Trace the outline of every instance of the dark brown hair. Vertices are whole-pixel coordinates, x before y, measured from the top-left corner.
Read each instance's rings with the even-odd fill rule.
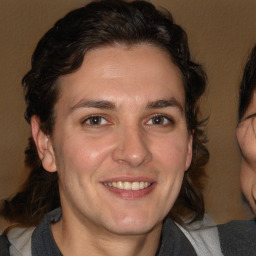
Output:
[[[25,118],[30,123],[31,116],[35,115],[40,118],[42,128],[44,132],[51,135],[54,125],[54,107],[58,98],[58,91],[56,85],[56,81],[59,77],[76,71],[81,65],[87,51],[93,48],[106,45],[124,44],[129,46],[142,43],[151,44],[159,47],[171,56],[172,61],[179,69],[182,75],[186,102],[186,117],[188,130],[193,136],[193,156],[192,163],[184,178],[181,191],[175,204],[168,215],[173,219],[182,224],[182,219],[189,216],[192,221],[201,219],[204,213],[204,202],[202,194],[202,179],[204,175],[203,167],[207,163],[209,156],[208,151],[205,146],[206,138],[203,129],[203,122],[198,121],[198,100],[205,90],[205,83],[206,77],[200,65],[191,61],[186,34],[181,27],[174,23],[171,15],[166,11],[159,12],[151,3],[143,1],[135,1],[129,2],[113,0],[104,0],[91,3],[84,7],[72,11],[58,21],[43,37],[39,42],[32,57],[32,68],[25,76],[22,82],[25,90],[27,107]],[[5,201],[1,214],[10,220],[26,226],[35,225],[39,222],[44,214],[60,205],[57,173],[49,173],[44,170],[37,155],[34,143],[32,138],[26,151],[26,164],[31,170],[29,177],[19,193],[10,200]]]
[[[250,55],[249,56],[245,67],[243,76],[242,81],[240,86],[239,99],[239,112],[238,110],[239,115],[238,117],[240,122],[243,117],[252,99],[253,93],[256,87],[256,44],[251,51]]]

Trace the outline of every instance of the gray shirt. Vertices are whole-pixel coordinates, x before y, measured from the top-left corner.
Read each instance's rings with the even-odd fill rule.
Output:
[[[250,221],[232,221],[222,225],[218,225],[218,229],[221,248],[224,255],[231,256],[256,256],[256,223],[255,219]]]

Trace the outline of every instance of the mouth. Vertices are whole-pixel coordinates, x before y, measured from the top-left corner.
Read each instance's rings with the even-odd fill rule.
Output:
[[[128,181],[118,181],[116,182],[104,182],[103,184],[106,186],[117,188],[123,190],[131,190],[135,191],[138,190],[142,190],[146,188],[151,186],[152,184],[152,183],[141,181],[130,182]]]
[[[155,188],[157,183],[153,180],[146,178],[138,178],[137,176],[137,179],[133,178],[129,177],[131,178],[116,178],[112,180],[107,180],[102,182],[102,185],[110,192],[119,197],[123,199],[137,199],[142,198],[146,196],[152,192]]]

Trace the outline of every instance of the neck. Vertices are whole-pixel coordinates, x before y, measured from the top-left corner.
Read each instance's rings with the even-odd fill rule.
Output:
[[[153,256],[156,254],[159,244],[162,226],[162,223],[159,224],[150,231],[144,234],[134,235],[124,235],[114,234],[106,230],[88,229],[88,225],[74,225],[70,226],[65,220],[64,215],[60,221],[52,226],[53,235],[58,246],[63,255],[74,255],[78,256],[83,255],[89,255],[94,256],[98,255],[111,256],[134,256],[132,255],[140,256],[144,255]]]

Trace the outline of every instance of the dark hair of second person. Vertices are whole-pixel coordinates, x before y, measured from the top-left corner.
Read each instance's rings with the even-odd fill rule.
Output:
[[[251,51],[247,63],[245,67],[243,76],[242,81],[240,86],[239,97],[239,122],[242,119],[252,99],[253,93],[256,87],[256,44]]]

